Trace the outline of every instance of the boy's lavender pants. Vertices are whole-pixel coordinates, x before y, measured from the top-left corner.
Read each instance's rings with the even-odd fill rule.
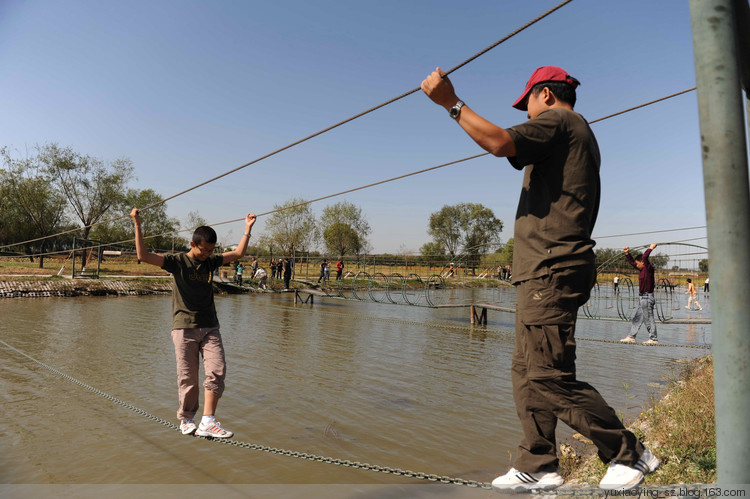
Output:
[[[219,326],[208,328],[175,329],[171,333],[175,349],[178,382],[179,406],[176,416],[180,419],[193,419],[199,407],[199,377],[198,373],[201,355],[203,359],[205,377],[203,387],[213,392],[217,397],[221,397],[224,390],[224,383],[226,372],[225,356]]]

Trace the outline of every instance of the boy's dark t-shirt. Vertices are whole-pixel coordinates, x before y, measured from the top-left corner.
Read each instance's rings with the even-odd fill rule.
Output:
[[[594,135],[585,119],[579,114],[567,109],[555,108],[543,111],[536,118],[508,129],[517,151],[516,157],[507,158],[513,167],[519,170],[525,168],[522,191],[517,210],[514,230],[513,283],[548,275],[553,270],[594,263],[594,242],[591,237],[598,213],[600,198],[600,152]]]
[[[172,329],[199,328],[214,327],[219,325],[218,319],[215,308],[212,280],[214,271],[223,264],[223,255],[212,255],[203,262],[190,257],[185,253],[164,255],[164,262],[162,268],[173,275],[173,297],[172,304],[173,312]]]

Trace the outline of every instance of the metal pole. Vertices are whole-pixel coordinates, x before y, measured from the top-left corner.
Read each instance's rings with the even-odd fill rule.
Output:
[[[77,240],[74,236],[73,241],[72,262],[72,272],[71,279],[75,279],[75,267],[76,247],[76,240]]]
[[[747,367],[750,353],[750,259],[747,252],[750,247],[750,192],[741,88],[733,4],[732,0],[689,0],[693,39],[700,126],[712,288],[712,311],[715,388],[715,408],[717,428],[717,455],[718,483],[723,484],[750,484],[750,433],[746,418],[750,412],[750,371]]]
[[[97,278],[100,278],[100,272],[102,253],[102,248],[100,243],[98,246],[97,265],[97,269],[96,274]]]

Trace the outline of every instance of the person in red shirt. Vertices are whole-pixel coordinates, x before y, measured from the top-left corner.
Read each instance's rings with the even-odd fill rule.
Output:
[[[635,268],[639,270],[639,306],[631,322],[630,334],[621,340],[622,343],[636,343],[635,337],[642,324],[645,322],[647,330],[649,334],[649,338],[643,345],[658,345],[656,326],[654,316],[655,297],[654,294],[655,285],[654,268],[650,262],[649,257],[652,251],[657,247],[657,243],[652,243],[642,256],[634,258],[630,255],[629,247],[625,247],[624,250],[627,261]]]
[[[336,280],[342,280],[342,274],[344,266],[343,262],[344,261],[340,260],[336,263],[336,269],[337,273]]]

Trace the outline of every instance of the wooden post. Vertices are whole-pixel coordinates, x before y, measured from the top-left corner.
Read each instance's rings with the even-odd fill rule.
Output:
[[[476,305],[470,305],[470,318],[471,324],[477,323],[481,325],[487,325],[487,308],[482,306],[482,312],[478,315],[476,311]]]
[[[295,298],[294,303],[297,304],[298,302],[302,302],[304,304],[308,303],[309,300],[310,304],[314,304],[313,294],[309,293],[307,298],[303,301],[298,290],[295,289]]]

